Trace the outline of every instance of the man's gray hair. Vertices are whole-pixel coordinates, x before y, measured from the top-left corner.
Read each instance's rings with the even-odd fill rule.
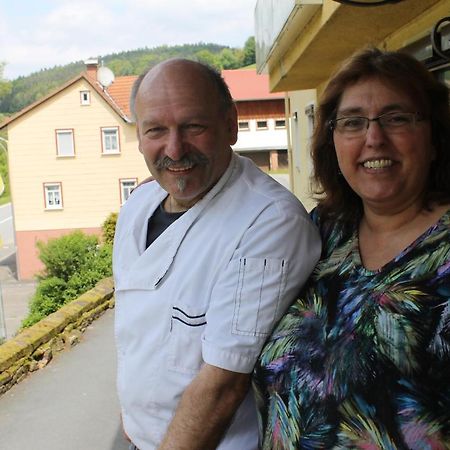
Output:
[[[218,70],[212,67],[203,63],[181,58],[174,58],[163,62],[155,66],[152,66],[148,68],[137,78],[133,84],[130,97],[130,110],[134,121],[136,120],[135,107],[136,97],[143,80],[150,71],[162,64],[169,62],[180,62],[187,61],[198,66],[211,81],[216,88],[219,95],[221,107],[226,110],[234,104],[229,88]]]

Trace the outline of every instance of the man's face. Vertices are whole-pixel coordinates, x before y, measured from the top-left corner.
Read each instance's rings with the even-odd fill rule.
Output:
[[[184,61],[174,61],[152,70],[143,80],[136,97],[135,110],[139,148],[152,175],[167,192],[182,206],[191,207],[211,189],[228,167],[231,155],[230,145],[235,144],[237,137],[237,118],[235,108],[224,109],[220,104],[218,92],[212,82],[199,67]]]

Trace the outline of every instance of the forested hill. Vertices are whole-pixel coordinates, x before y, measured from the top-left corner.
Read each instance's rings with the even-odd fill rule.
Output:
[[[113,71],[116,76],[131,75],[138,75],[146,68],[166,59],[174,57],[183,57],[207,63],[219,69],[234,69],[255,63],[255,42],[253,37],[249,37],[242,48],[235,48],[209,43],[188,44],[172,46],[162,46],[122,52],[103,56],[87,55],[93,57],[98,57],[101,62]],[[11,115],[44,96],[77,75],[86,68],[82,60],[74,63],[42,70],[24,77],[20,77],[12,81],[2,80],[2,74],[5,63],[0,63],[0,123],[2,116]]]

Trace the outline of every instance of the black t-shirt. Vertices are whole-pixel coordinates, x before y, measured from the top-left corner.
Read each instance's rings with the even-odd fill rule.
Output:
[[[147,248],[174,222],[183,215],[185,211],[181,212],[170,213],[165,211],[162,202],[159,207],[155,211],[151,217],[148,220],[147,230],[146,247]]]

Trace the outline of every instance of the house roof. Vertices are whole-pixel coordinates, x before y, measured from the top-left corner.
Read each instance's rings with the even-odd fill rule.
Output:
[[[281,92],[271,93],[269,90],[269,77],[266,73],[260,75],[256,73],[256,69],[236,69],[234,70],[223,70],[222,75],[230,89],[232,96],[235,101],[266,100],[283,99],[285,95]]]
[[[117,77],[113,83],[109,86],[107,90],[109,94],[124,113],[129,117],[131,117],[131,114],[129,106],[129,100],[133,83],[137,78],[137,76],[123,76],[121,77]]]
[[[128,107],[124,108],[107,90],[103,90],[102,86],[94,79],[85,72],[82,72],[81,74],[70,80],[58,88],[42,98],[26,107],[20,111],[5,120],[4,122],[0,123],[0,130],[2,129],[12,122],[56,95],[72,85],[83,79],[89,83],[92,87],[112,108],[124,121],[131,122],[128,113],[127,115]],[[121,81],[117,85],[122,86]],[[121,78],[132,78],[130,77],[118,77]]]
[[[103,89],[101,85],[86,72],[83,72],[44,97],[33,103],[7,119],[0,126],[0,130],[12,122],[80,80],[83,79],[89,83],[95,90],[113,109],[124,121],[131,122],[131,113],[129,107],[129,99],[133,83],[138,76],[127,76],[117,77],[113,83],[106,89]],[[230,90],[232,96],[235,101],[267,100],[284,99],[284,92],[271,93],[269,90],[269,80],[268,75],[264,74],[258,75],[255,69],[238,69],[236,70],[223,70],[222,75]]]

